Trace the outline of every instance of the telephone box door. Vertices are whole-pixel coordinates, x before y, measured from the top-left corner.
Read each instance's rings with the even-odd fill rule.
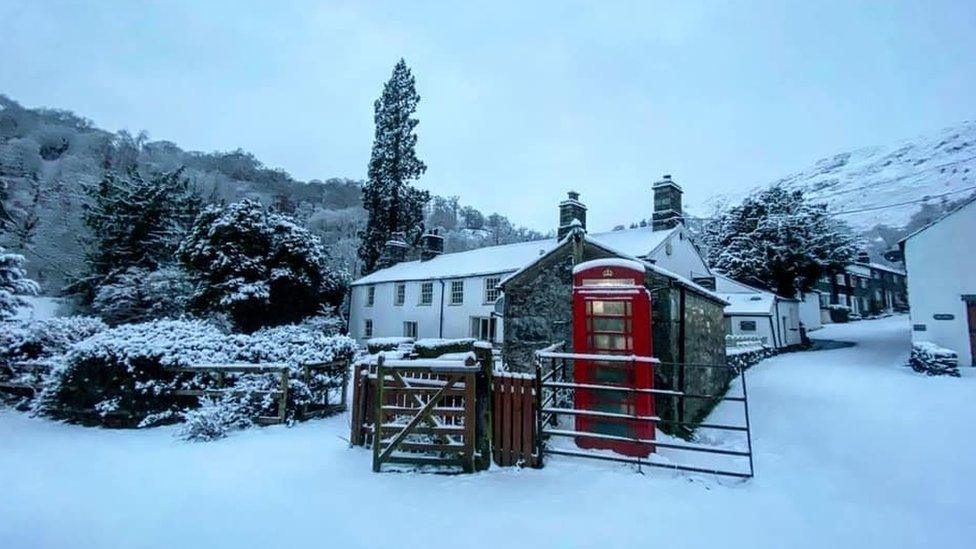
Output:
[[[573,317],[574,321],[574,353],[584,354],[647,358],[652,356],[650,297],[644,285],[644,269],[640,263],[617,260],[598,260],[581,264],[574,269]],[[576,431],[639,440],[653,440],[655,431],[653,394],[577,387],[575,393],[575,409],[595,413],[576,415]],[[623,361],[588,359],[575,361],[574,379],[577,384],[613,386],[622,388],[653,389],[653,369],[650,361],[632,360]],[[608,449],[629,456],[648,456],[654,447],[645,443],[581,436],[576,439],[578,447]]]

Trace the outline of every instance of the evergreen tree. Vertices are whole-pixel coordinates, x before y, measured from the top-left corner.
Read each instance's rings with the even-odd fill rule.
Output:
[[[108,170],[98,185],[89,189],[90,201],[85,210],[84,220],[92,235],[92,244],[88,257],[89,278],[84,286],[90,291],[104,280],[133,267],[152,270],[173,262],[176,249],[200,207],[200,201],[183,175],[183,169],[145,178],[133,169],[123,176]]]
[[[415,89],[415,80],[405,62],[402,58],[396,65],[390,79],[385,85],[381,96],[374,104],[375,135],[368,171],[368,180],[363,187],[363,205],[368,215],[367,227],[359,233],[361,241],[358,255],[363,264],[364,274],[373,271],[385,243],[393,232],[401,231],[406,234],[409,243],[416,243],[424,229],[424,208],[430,197],[429,193],[412,187],[409,182],[416,179],[425,172],[426,166],[415,154],[417,137],[414,131],[419,121],[412,117],[420,98]]]
[[[771,290],[781,296],[792,298],[799,292],[809,291],[822,274],[838,272],[855,259],[857,248],[856,241],[847,227],[829,215],[825,205],[806,202],[801,191],[789,191],[778,185],[743,200],[741,205],[733,207],[705,227],[702,236],[710,266],[739,281]]]
[[[29,302],[24,297],[38,294],[39,288],[37,284],[26,277],[26,272],[24,268],[25,260],[23,255],[8,253],[0,246],[0,320],[6,320],[12,317],[18,307],[28,306]]]
[[[239,330],[251,332],[265,326],[295,322],[318,312],[325,306],[334,308],[342,302],[348,283],[347,273],[329,267],[330,259],[318,238],[286,216],[268,211],[257,201],[244,200],[226,207],[209,206],[202,211],[178,251],[179,260],[200,280],[192,302],[198,310],[227,314]]]

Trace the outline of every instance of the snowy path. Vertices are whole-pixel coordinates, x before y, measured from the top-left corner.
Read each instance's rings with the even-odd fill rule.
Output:
[[[213,444],[188,444],[173,439],[170,429],[115,431],[82,428],[33,419],[8,411],[0,414],[0,546],[14,547],[414,547],[448,535],[458,546],[617,547],[622,545],[692,547],[972,547],[976,536],[976,450],[972,426],[976,424],[976,374],[957,379],[925,378],[899,366],[908,354],[906,317],[829,326],[814,337],[857,341],[855,347],[779,356],[754,367],[749,378],[757,478],[744,482],[653,470],[641,477],[628,466],[552,458],[543,470],[500,470],[465,476],[370,473],[370,452],[345,446],[346,416],[299,425],[252,430]],[[379,502],[392,511],[382,524],[372,506]]]

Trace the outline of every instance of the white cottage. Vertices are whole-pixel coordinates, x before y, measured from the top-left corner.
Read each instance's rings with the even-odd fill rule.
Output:
[[[771,292],[750,286],[718,274],[715,279],[716,293],[729,303],[724,312],[726,321],[726,333],[730,335],[759,337],[765,345],[777,349],[787,348],[801,343],[800,325],[800,301],[781,297]]]
[[[442,254],[442,239],[435,233],[424,235],[421,245],[421,258],[413,261],[395,261],[406,249],[406,245],[396,239],[388,243],[387,257],[394,257],[393,264],[352,282],[350,306],[350,335],[360,341],[373,337],[402,336],[420,338],[450,338],[473,337],[497,343],[502,342],[504,326],[497,303],[500,296],[497,284],[505,277],[519,270],[555,248],[573,227],[586,224],[586,207],[580,202],[578,193],[570,192],[568,198],[560,203],[557,237],[530,242],[487,247],[463,252]],[[645,259],[670,272],[691,280],[707,279],[712,276],[697,247],[693,245],[681,220],[681,189],[668,175],[654,185],[655,221],[650,226],[609,232],[587,234],[587,238],[623,255]]]
[[[936,221],[903,239],[900,243],[908,276],[908,293],[913,341],[929,341],[958,353],[960,366],[972,366],[976,361],[976,254],[973,250],[972,238],[976,233],[976,195],[974,197]]]

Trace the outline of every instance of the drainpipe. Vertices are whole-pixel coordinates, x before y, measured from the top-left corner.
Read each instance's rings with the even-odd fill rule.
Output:
[[[443,279],[440,279],[441,290],[440,297],[439,327],[439,338],[443,338],[444,309],[445,283]]]

